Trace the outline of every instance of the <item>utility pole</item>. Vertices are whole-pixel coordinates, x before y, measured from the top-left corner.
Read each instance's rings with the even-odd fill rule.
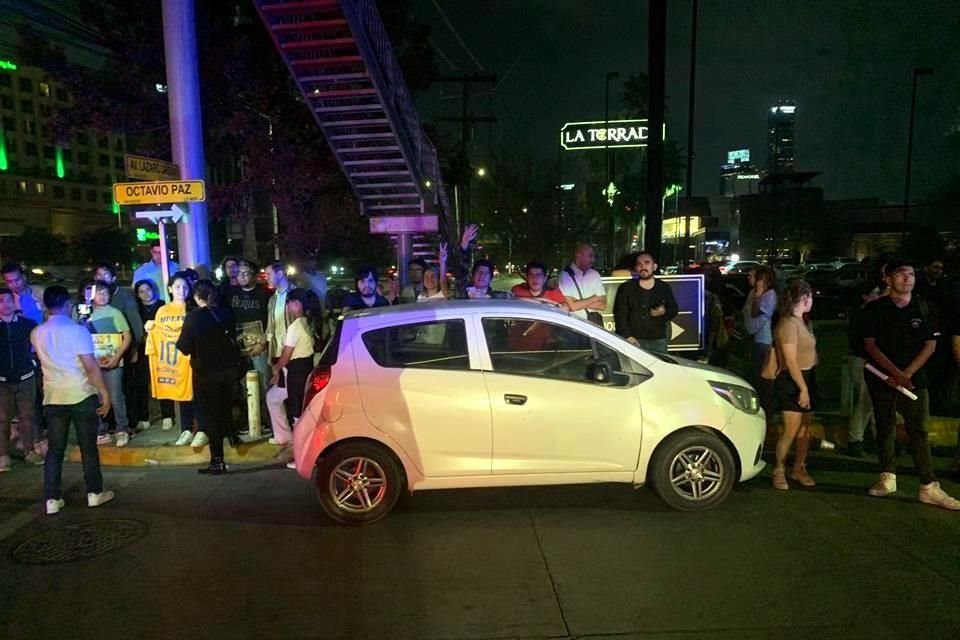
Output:
[[[690,216],[692,208],[693,186],[694,132],[695,99],[696,91],[696,61],[698,14],[698,0],[693,0],[692,7],[690,70],[689,92],[686,182],[685,230],[680,273],[685,272],[689,261],[690,229]]]
[[[666,17],[666,0],[649,0],[648,43],[649,106],[649,132],[646,192],[647,206],[644,239],[644,249],[658,255],[660,249],[663,221],[664,171],[664,150],[663,137],[665,93]]]
[[[459,171],[456,180],[455,187],[461,187],[455,199],[459,204],[456,211],[457,223],[457,229],[452,240],[453,244],[459,244],[459,236],[462,231],[460,227],[466,220],[469,214],[470,192],[470,183],[473,175],[469,157],[468,147],[471,136],[471,126],[475,123],[492,123],[497,121],[495,117],[471,116],[469,108],[470,88],[471,84],[488,84],[497,82],[497,75],[486,73],[471,74],[441,76],[437,82],[457,83],[461,84],[461,116],[437,118],[442,122],[459,122],[461,126],[460,145],[457,163]]]
[[[619,78],[619,72],[607,72],[605,80],[605,134],[604,138],[605,162],[605,180],[604,189],[608,190],[615,176],[612,172],[609,142],[610,102],[610,84],[611,80]],[[615,227],[614,196],[611,190],[607,198],[609,204],[607,238],[605,243],[606,265],[611,271],[616,263],[615,250]]]
[[[195,25],[195,0],[162,0],[162,13],[172,155],[173,162],[180,166],[182,180],[201,180],[205,178],[205,167]],[[210,257],[206,202],[190,202],[187,219],[177,224],[179,255],[181,265],[209,271]]]

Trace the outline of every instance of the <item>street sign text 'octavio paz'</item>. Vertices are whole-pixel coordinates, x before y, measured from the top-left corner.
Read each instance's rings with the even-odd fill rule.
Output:
[[[114,201],[120,205],[159,204],[171,203],[198,202],[205,200],[205,184],[203,180],[182,180],[178,181],[119,183],[114,183]]]

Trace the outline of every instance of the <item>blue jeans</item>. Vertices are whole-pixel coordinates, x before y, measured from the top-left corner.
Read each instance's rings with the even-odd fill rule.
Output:
[[[261,399],[265,398],[269,385],[269,381],[272,376],[272,370],[267,353],[264,353],[259,355],[250,356],[253,368],[259,375],[259,382],[261,390]]]
[[[661,339],[639,339],[638,341],[640,348],[645,350],[663,353],[667,353],[668,349],[668,342],[666,338]]]
[[[119,367],[112,369],[101,369],[102,375],[109,394],[115,420],[117,432],[129,432],[129,423],[127,414],[126,403],[123,386],[123,367]],[[99,432],[102,435],[108,433],[108,425],[102,418],[100,421]]]
[[[74,424],[81,455],[85,485],[88,493],[102,493],[102,479],[97,442],[97,431],[98,417],[96,413],[98,399],[95,394],[74,405],[45,405],[44,410],[48,433],[48,447],[43,474],[44,478],[44,499],[58,499],[62,497],[61,485],[63,461],[67,446],[70,423]]]

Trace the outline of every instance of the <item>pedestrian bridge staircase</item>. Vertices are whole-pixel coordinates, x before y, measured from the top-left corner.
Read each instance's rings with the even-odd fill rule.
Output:
[[[373,0],[254,0],[259,13],[354,191],[364,215],[375,216],[439,214],[442,230],[449,208],[440,173],[436,150],[423,131],[414,101],[407,88],[393,49]]]

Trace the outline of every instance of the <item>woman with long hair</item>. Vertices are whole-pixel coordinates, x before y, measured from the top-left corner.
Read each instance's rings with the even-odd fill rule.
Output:
[[[439,254],[439,268],[428,265],[423,274],[423,287],[415,302],[426,302],[446,299],[449,295],[446,273],[447,258],[448,256],[446,243],[441,243]]]
[[[150,379],[153,397],[160,401],[163,431],[173,428],[174,401],[179,402],[181,411],[181,434],[176,442],[178,446],[191,445],[197,447],[206,445],[206,437],[201,431],[193,432],[193,375],[189,357],[181,356],[174,346],[179,338],[188,310],[193,307],[192,290],[189,278],[184,272],[178,272],[170,277],[168,288],[171,301],[157,308],[153,319],[145,322],[146,338],[145,353],[149,358]]]
[[[306,383],[314,364],[314,357],[322,320],[319,299],[311,289],[296,288],[288,293],[286,301],[286,312],[292,318],[285,335],[283,348],[279,360],[274,364],[270,390],[267,394],[267,403],[274,435],[270,440],[270,444],[287,445],[292,441],[292,427],[301,415]]]
[[[234,314],[230,308],[219,304],[218,288],[212,281],[204,279],[198,282],[193,293],[197,308],[187,314],[180,336],[176,343],[176,349],[183,354],[190,357],[190,364],[194,374],[194,389],[198,406],[197,414],[202,430],[206,432],[210,448],[210,462],[208,466],[199,470],[200,474],[219,475],[227,472],[224,456],[223,441],[226,436],[235,447],[239,443],[232,417],[232,401],[239,374],[240,353],[235,341],[236,329]]]
[[[810,442],[809,428],[816,402],[816,386],[815,367],[817,363],[816,339],[803,317],[811,311],[813,300],[812,290],[807,282],[797,279],[785,287],[779,302],[779,318],[775,334],[775,345],[779,366],[779,372],[774,382],[774,390],[776,401],[782,412],[784,426],[776,446],[776,463],[773,474],[773,486],[777,489],[786,491],[789,487],[786,477],[785,463],[791,445],[796,441],[794,462],[790,478],[806,487],[813,487],[816,483],[806,470],[806,460]]]

